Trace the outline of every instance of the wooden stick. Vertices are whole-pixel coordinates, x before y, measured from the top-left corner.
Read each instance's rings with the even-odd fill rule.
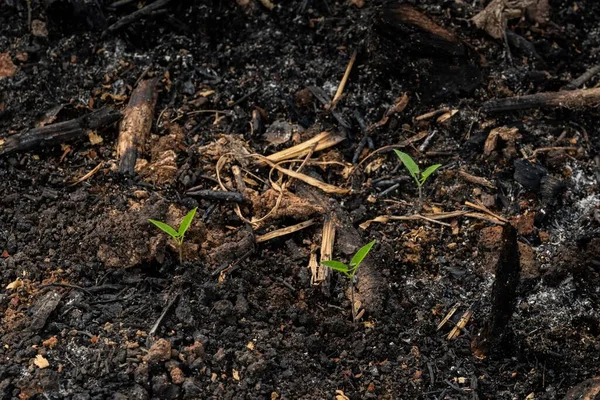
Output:
[[[491,100],[484,103],[482,107],[483,111],[491,113],[518,110],[523,110],[532,108],[551,107],[581,108],[588,107],[592,107],[600,105],[600,88],[593,88],[591,89],[584,89],[568,91],[551,92],[539,93],[531,95],[520,96]]]
[[[79,118],[67,121],[44,126],[43,127],[31,129],[23,133],[14,135],[9,137],[4,140],[0,139],[0,155],[31,150],[37,147],[46,147],[63,143],[87,135],[90,130],[97,130],[113,123],[119,120],[122,114],[108,107],[104,107]]]
[[[157,99],[157,94],[156,87],[158,82],[158,78],[144,80],[134,89],[120,125],[120,131],[117,146],[117,154],[120,160],[120,164],[119,168],[120,172],[133,175],[138,155],[142,151],[150,133],[154,116],[154,110]]]

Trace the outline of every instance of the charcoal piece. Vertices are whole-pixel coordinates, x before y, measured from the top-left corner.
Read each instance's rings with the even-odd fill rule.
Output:
[[[514,171],[514,179],[522,185],[526,190],[537,193],[540,189],[541,182],[542,178],[548,174],[548,171],[542,166],[523,159],[519,159],[514,162],[515,173]]]
[[[503,342],[509,332],[509,323],[516,306],[517,288],[520,278],[521,269],[519,248],[517,238],[517,230],[510,224],[506,224],[503,229],[502,236],[502,246],[495,270],[495,278],[491,295],[491,312],[487,317],[483,327],[473,339],[471,346],[474,355],[482,359],[489,354],[497,353],[502,347]]]
[[[98,31],[104,29],[106,25],[106,20],[100,3],[96,0],[45,0],[46,10],[48,18],[51,23],[50,27],[59,29],[70,32],[76,29],[89,29],[93,31]]]
[[[483,79],[479,64],[479,57],[474,49],[462,42],[451,32],[440,26],[415,8],[406,4],[402,4],[383,8],[374,18],[368,40],[368,50],[370,61],[375,67],[416,82],[423,95],[437,98],[460,93],[470,93],[480,85]]]
[[[553,204],[566,187],[566,184],[561,180],[550,175],[546,175],[541,178],[540,187],[540,191],[542,198],[543,202],[547,204]]]

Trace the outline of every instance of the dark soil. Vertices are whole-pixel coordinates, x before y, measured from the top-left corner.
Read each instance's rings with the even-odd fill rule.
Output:
[[[0,343],[0,392],[5,399],[204,399],[208,398],[287,399],[562,399],[571,387],[600,374],[600,108],[550,109],[488,114],[479,111],[486,100],[558,90],[600,62],[600,1],[551,1],[550,23],[539,24],[524,16],[510,21],[507,28],[532,44],[536,54],[512,46],[510,60],[504,46],[468,21],[484,7],[478,2],[424,0],[407,2],[456,37],[459,52],[450,56],[389,34],[389,5],[378,1],[305,0],[277,1],[271,11],[259,1],[175,1],[117,31],[102,34],[108,26],[135,11],[142,1],[110,8],[110,1],[30,1],[34,32],[28,30],[27,1],[0,0],[0,141],[33,127],[77,118],[105,105],[122,111],[139,78],[157,76],[162,79],[145,167],[132,177],[117,172],[118,123],[96,132],[102,143],[87,138],[0,156]],[[185,195],[189,188],[216,189],[214,144],[266,154],[291,146],[327,129],[346,134],[346,140],[312,158],[339,162],[328,166],[307,166],[302,172],[335,186],[354,189],[350,195],[329,195],[296,182],[281,213],[253,230],[234,212],[234,206]],[[417,189],[393,152],[381,152],[364,163],[346,180],[339,163],[352,163],[358,145],[367,143],[358,160],[379,148],[400,143],[423,131],[422,139],[405,148],[423,167],[437,163],[444,165],[424,184],[424,213],[468,210],[465,201],[480,202],[517,228],[517,250],[495,222],[466,216],[441,221],[404,220],[358,226],[380,215],[406,216],[417,212]],[[334,214],[342,219],[333,252],[335,258],[347,262],[359,245],[377,240],[356,286],[366,314],[353,324],[346,279],[333,275],[327,292],[311,284],[310,249],[319,249],[323,217]],[[198,216],[187,236],[182,266],[176,249],[147,219],[158,219],[176,225],[187,212],[198,205]],[[355,49],[358,55],[343,95],[333,113],[326,110],[314,93],[331,100]],[[245,165],[246,182],[257,195],[267,196],[269,169]],[[317,220],[309,229],[257,244],[254,236],[309,219]],[[404,92],[409,96],[408,106],[364,139],[363,127],[375,124]],[[497,127],[518,128],[515,136],[500,136],[491,152],[483,152],[487,137]],[[444,108],[457,112],[444,122],[416,117]],[[447,336],[467,309],[473,314],[455,340]],[[517,289],[495,282],[496,271],[513,278],[520,269]],[[241,205],[241,213],[259,218],[270,210]],[[489,187],[465,180],[460,171],[489,180]],[[460,301],[457,311],[441,329],[435,330],[442,319]],[[82,182],[72,183],[102,163],[100,170]],[[236,186],[228,168],[224,170],[226,185]],[[599,74],[585,84],[599,86]],[[547,147],[573,148],[535,152]]]

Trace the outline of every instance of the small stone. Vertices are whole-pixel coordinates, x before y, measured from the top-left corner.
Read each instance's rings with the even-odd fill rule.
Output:
[[[152,364],[170,359],[171,355],[171,343],[165,339],[162,338],[153,344],[144,358],[144,361],[150,364]]]
[[[6,52],[7,53],[0,53],[0,79],[10,77],[14,75],[17,69],[13,62],[11,58],[10,53]]]
[[[492,195],[486,193],[482,193],[481,196],[481,201],[484,206],[490,209],[494,208],[496,203],[495,197]]]
[[[36,19],[32,21],[31,27],[31,31],[33,35],[33,36],[40,37],[47,37],[48,35],[48,31],[46,25],[46,23],[40,20]]]
[[[200,398],[202,392],[202,388],[195,384],[194,380],[191,378],[186,378],[182,386],[183,394],[183,398],[186,399],[195,399]]]

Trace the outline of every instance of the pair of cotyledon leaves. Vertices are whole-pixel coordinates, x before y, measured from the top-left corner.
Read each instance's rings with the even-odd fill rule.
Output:
[[[418,186],[422,186],[425,182],[427,178],[441,166],[441,164],[432,165],[425,169],[425,171],[421,172],[420,169],[413,159],[407,154],[397,150],[394,150],[395,152],[416,182]]]
[[[187,214],[183,219],[177,231],[169,225],[160,221],[149,219],[148,221],[153,224],[173,238],[178,244],[182,243],[185,234],[191,224],[197,210],[197,206]]]
[[[338,271],[351,278],[355,275],[357,271],[359,266],[370,251],[373,246],[376,242],[376,240],[374,240],[367,244],[357,251],[357,252],[353,257],[348,265],[343,263],[339,261],[332,260],[320,261],[323,265],[334,270]]]

